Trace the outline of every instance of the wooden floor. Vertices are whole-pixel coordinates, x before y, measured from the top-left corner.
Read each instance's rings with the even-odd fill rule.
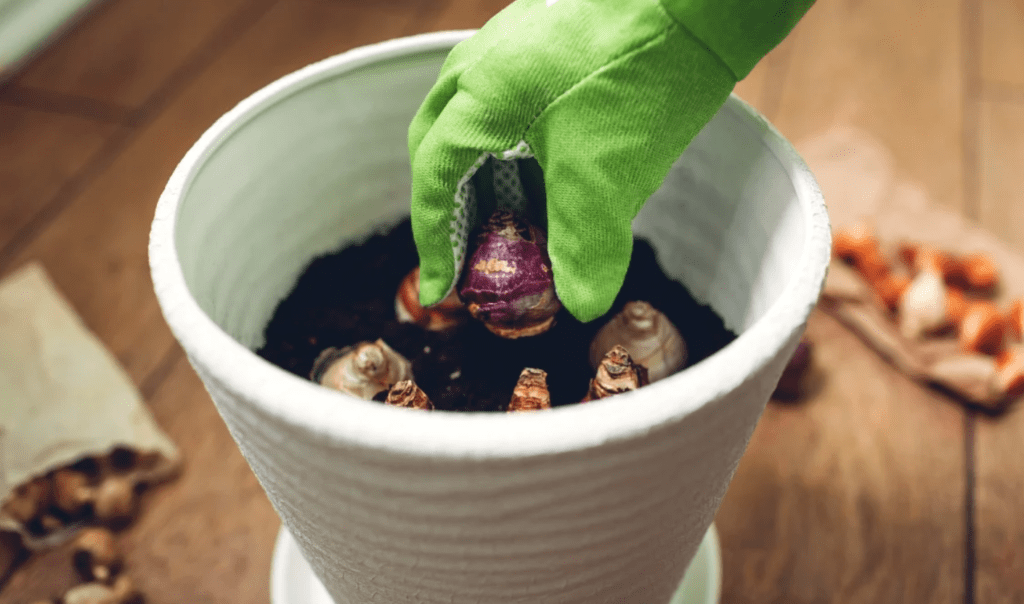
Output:
[[[270,557],[279,522],[161,317],[151,286],[146,253],[148,230],[158,196],[177,161],[212,122],[241,99],[279,76],[321,58],[364,44],[425,31],[478,27],[507,3],[502,0],[180,0],[173,2],[105,0],[0,88],[0,278],[32,259],[41,262],[87,324],[120,360],[147,400],[157,420],[187,454],[188,470],[177,482],[151,495],[139,522],[121,535],[130,573],[152,603],[267,603]],[[724,547],[724,602],[1024,602],[1024,447],[1024,411],[1017,409],[997,418],[982,417],[904,380],[863,348],[860,342],[827,316],[815,314],[809,329],[831,374],[825,403],[798,407],[771,405],[763,418],[717,520]],[[820,0],[795,30],[736,90],[798,144],[836,128],[854,128],[885,145],[900,178],[916,184],[935,207],[949,209],[991,231],[1011,248],[1024,250],[1024,0]],[[21,603],[58,594],[72,579],[65,552],[59,550],[30,560],[0,590],[0,603]]]

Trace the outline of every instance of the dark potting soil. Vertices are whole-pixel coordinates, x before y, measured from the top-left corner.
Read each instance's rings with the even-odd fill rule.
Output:
[[[474,319],[455,331],[441,335],[395,319],[394,299],[400,281],[418,262],[409,221],[405,220],[386,233],[313,260],[288,296],[278,306],[265,331],[265,345],[256,352],[266,360],[307,379],[315,359],[325,347],[340,347],[380,338],[411,361],[416,383],[427,393],[437,409],[461,411],[505,411],[522,368],[533,367],[545,370],[553,406],[575,403],[584,397],[594,372],[588,361],[590,341],[598,329],[630,300],[645,300],[664,313],[681,333],[688,347],[690,365],[701,361],[731,342],[737,336],[725,328],[721,319],[713,310],[697,303],[683,285],[667,277],[659,267],[652,247],[645,240],[636,240],[626,280],[609,314],[584,325],[562,309],[557,316],[555,326],[545,334],[513,340],[499,338]]]

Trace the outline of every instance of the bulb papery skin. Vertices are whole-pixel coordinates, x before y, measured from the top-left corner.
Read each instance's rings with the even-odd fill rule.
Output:
[[[551,408],[550,394],[548,390],[546,381],[547,373],[535,368],[524,368],[514,389],[513,394],[507,412],[518,412],[542,410]]]
[[[473,317],[485,324],[487,328],[501,337],[514,338],[536,335],[546,331],[554,324],[554,316],[562,306],[555,293],[551,264],[546,252],[546,240],[542,232],[508,212],[497,211],[477,239],[477,246],[468,263],[459,288],[459,294]]]
[[[599,367],[605,354],[616,345],[621,345],[627,350],[633,361],[646,367],[651,383],[660,380],[684,368],[688,357],[687,346],[679,332],[666,316],[645,301],[633,301],[627,303],[622,310],[600,329],[592,341],[590,351],[590,363],[595,370]]]
[[[419,268],[415,267],[401,282],[396,295],[395,306],[396,318],[401,322],[416,324],[430,331],[441,332],[452,330],[463,324],[469,318],[464,304],[453,289],[441,302],[426,308],[419,303]]]
[[[415,384],[414,380],[402,380],[395,384],[390,390],[385,401],[385,405],[400,407],[425,410],[433,410],[434,406],[425,392]]]
[[[328,348],[321,352],[315,362],[309,378],[322,385],[368,401],[381,391],[385,391],[398,382],[413,379],[411,363],[379,338],[376,342],[364,342],[340,349]]]
[[[650,383],[647,371],[645,367],[634,362],[625,348],[620,345],[616,345],[607,352],[602,359],[595,376],[591,381],[587,395],[581,402],[588,402],[605,398],[640,388]]]

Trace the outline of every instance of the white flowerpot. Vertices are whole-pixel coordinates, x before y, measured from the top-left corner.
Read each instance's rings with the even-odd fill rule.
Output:
[[[734,96],[698,137],[636,219],[635,231],[653,241],[664,269],[717,311],[740,336],[716,355],[676,375],[624,396],[532,414],[478,414],[408,410],[350,398],[289,374],[254,355],[268,319],[311,258],[394,223],[408,212],[410,182],[406,140],[407,126],[452,46],[473,32],[444,32],[391,41],[335,56],[280,79],[248,98],[217,121],[182,159],[160,200],[151,232],[150,254],[153,279],[163,312],[242,451],[310,565],[337,603],[667,603],[713,518],[767,399],[795,346],[823,283],[830,247],[827,215],[815,180],[789,144],[757,113]]]

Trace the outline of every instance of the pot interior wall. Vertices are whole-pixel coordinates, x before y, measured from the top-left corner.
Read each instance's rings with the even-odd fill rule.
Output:
[[[232,126],[198,163],[183,195],[174,238],[186,282],[201,308],[226,332],[252,350],[262,344],[264,326],[310,259],[388,227],[408,213],[410,180],[406,137],[409,122],[437,76],[446,52],[432,51],[392,59],[352,70],[328,72],[296,84],[267,100]],[[678,161],[665,183],[635,219],[635,232],[652,240],[665,271],[685,284],[700,301],[710,304],[737,333],[761,316],[798,271],[805,224],[789,170],[764,141],[775,136],[736,99],[731,100]]]

